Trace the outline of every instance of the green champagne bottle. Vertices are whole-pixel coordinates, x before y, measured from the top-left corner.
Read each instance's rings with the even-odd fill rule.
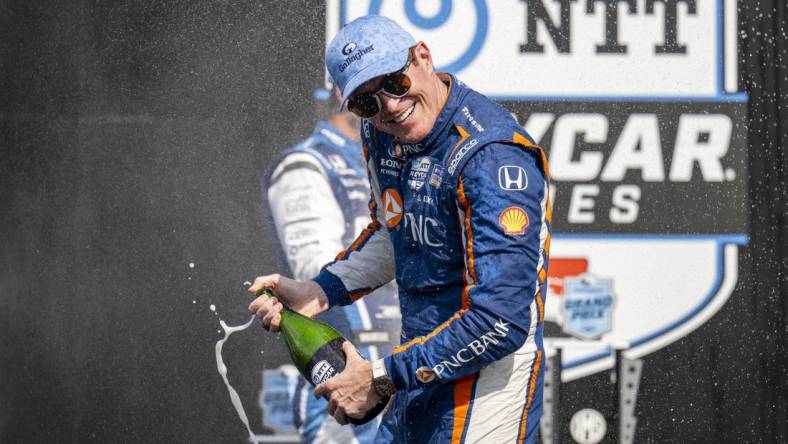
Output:
[[[309,318],[285,307],[281,313],[280,329],[285,338],[286,344],[293,363],[305,379],[315,386],[342,372],[346,364],[346,357],[341,345],[346,341],[341,333],[329,325],[320,321]],[[349,422],[356,425],[365,424],[377,416],[387,405],[389,398],[387,397],[378,402],[363,418],[359,419],[348,417]],[[268,288],[257,291],[258,296],[264,294],[269,297],[274,296]]]

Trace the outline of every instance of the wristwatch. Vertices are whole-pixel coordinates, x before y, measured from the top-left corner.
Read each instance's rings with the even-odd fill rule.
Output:
[[[388,377],[383,359],[378,359],[372,363],[372,385],[377,394],[384,398],[389,397],[395,393],[396,389],[391,379]]]

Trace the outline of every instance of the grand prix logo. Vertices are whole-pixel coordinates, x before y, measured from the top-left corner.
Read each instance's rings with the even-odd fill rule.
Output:
[[[545,306],[545,342],[559,341],[563,350],[563,381],[574,380],[611,367],[610,352],[612,345],[628,347],[627,356],[633,359],[644,356],[668,345],[693,331],[714,315],[730,297],[737,281],[738,245],[746,243],[744,236],[709,235],[705,236],[687,235],[660,236],[634,235],[621,237],[597,235],[558,235],[552,241],[548,278],[548,294]]]

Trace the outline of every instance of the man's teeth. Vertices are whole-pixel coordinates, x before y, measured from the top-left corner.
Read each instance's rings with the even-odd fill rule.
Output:
[[[400,123],[406,119],[411,115],[415,108],[415,105],[414,105],[398,116],[397,116],[392,120],[396,123]]]

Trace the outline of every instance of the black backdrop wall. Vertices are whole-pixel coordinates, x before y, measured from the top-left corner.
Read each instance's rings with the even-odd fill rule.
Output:
[[[273,234],[264,222],[258,191],[258,175],[272,154],[310,131],[316,114],[310,93],[322,83],[323,6],[317,2],[52,2],[0,1],[0,298],[0,442],[241,442],[246,438],[214,365],[213,353],[220,317],[233,325],[247,320],[244,281],[274,266],[269,240]],[[788,33],[785,1],[741,2],[742,82],[750,93],[750,245],[743,250],[739,287],[726,306],[707,324],[683,340],[647,357],[638,408],[638,442],[788,442],[788,220],[785,149],[788,142]],[[246,334],[229,344],[225,354],[232,382],[238,385],[255,430],[261,430],[256,403],[260,369],[281,364],[285,353],[272,334]],[[589,396],[608,387],[605,374],[568,385],[569,390]],[[527,104],[519,104],[516,112],[527,113]]]

